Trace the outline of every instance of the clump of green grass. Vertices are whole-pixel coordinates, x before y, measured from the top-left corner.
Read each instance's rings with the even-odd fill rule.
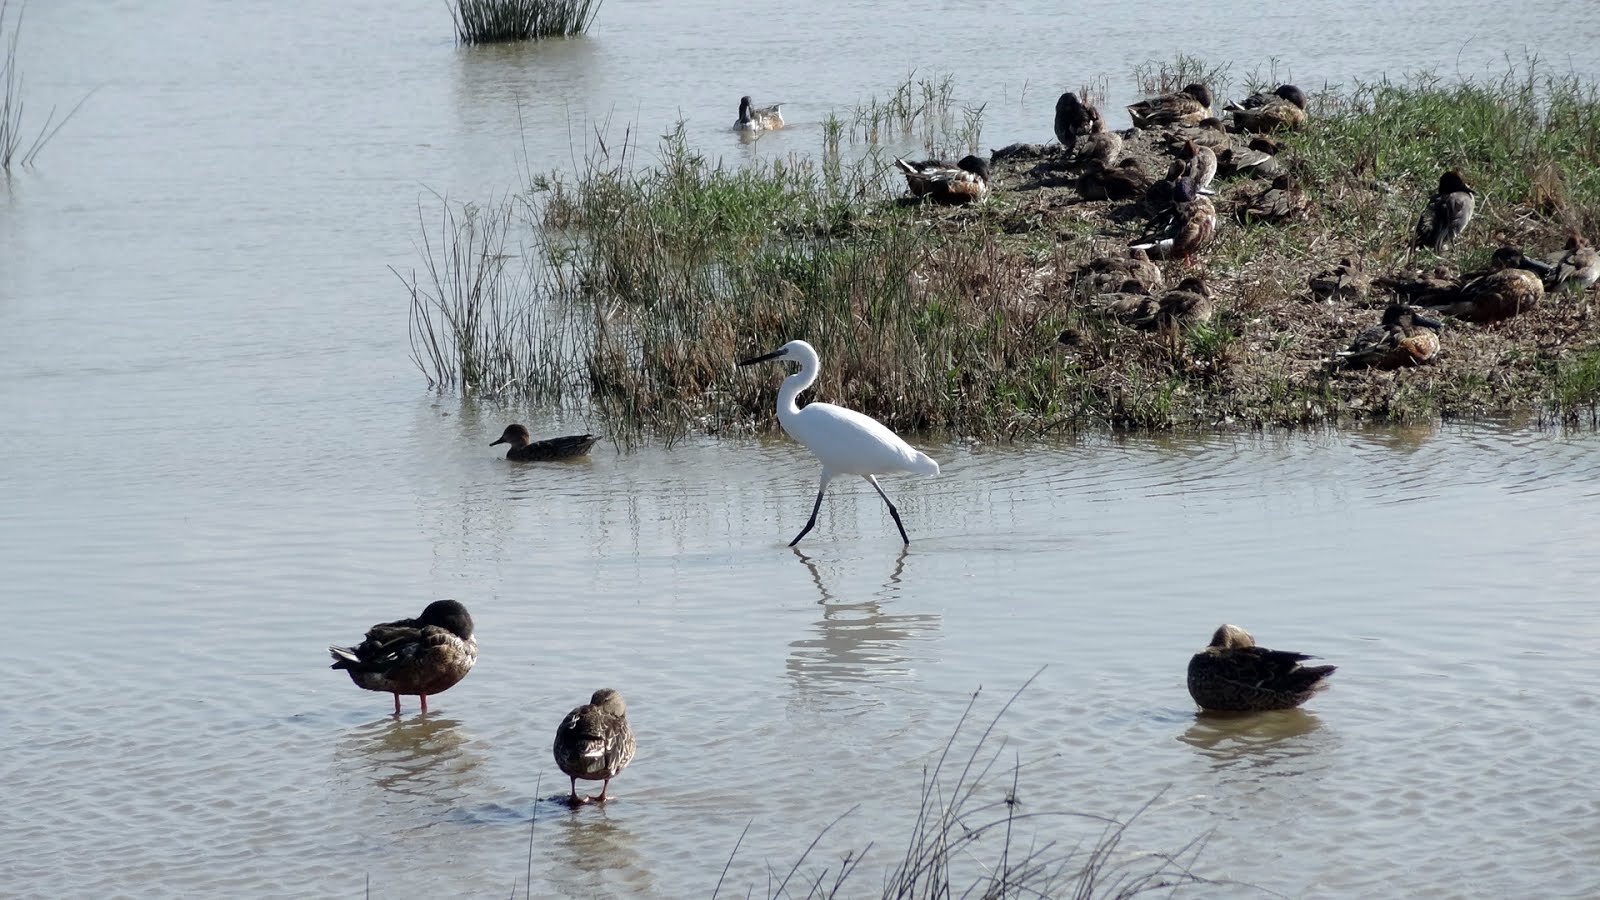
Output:
[[[1368,205],[1357,217],[1346,217],[1355,230],[1379,229],[1398,236],[1410,229],[1419,207],[1414,198],[1432,191],[1443,169],[1459,168],[1481,196],[1473,233],[1528,212],[1555,223],[1592,230],[1600,221],[1600,85],[1571,74],[1543,74],[1535,59],[1494,79],[1446,81],[1428,72],[1399,81],[1358,82],[1344,94],[1323,97],[1314,126],[1293,141],[1315,183],[1343,193],[1366,182],[1408,188],[1406,203]]]
[[[952,754],[979,698],[975,693],[934,764],[924,770],[923,786],[904,851],[878,887],[869,890],[885,899],[936,897],[1033,898],[1039,897],[1128,898],[1157,891],[1170,895],[1186,887],[1215,884],[1192,871],[1206,838],[1199,836],[1175,852],[1126,852],[1122,846],[1137,819],[1160,799],[1158,795],[1126,819],[1062,811],[1021,811],[1021,762],[998,769],[1005,741],[993,742],[995,727],[1027,684],[1023,685],[984,728],[964,761]],[[769,872],[768,898],[862,896],[860,871],[873,850],[873,843],[846,854],[836,867],[810,865],[811,854],[841,816],[820,833],[785,873]],[[1069,827],[1073,820],[1099,823],[1100,836],[1086,852],[1078,842],[1050,836],[1052,826]],[[717,897],[739,848],[737,844],[712,894]]]
[[[855,107],[851,114],[848,138],[852,144],[861,143],[874,147],[886,142],[918,138],[929,152],[953,143],[948,139],[954,135],[953,145],[977,148],[984,106],[962,108],[963,124],[957,125],[952,114],[953,92],[953,77],[947,74],[918,76],[914,69],[883,100],[875,95]]]
[[[452,0],[451,13],[460,44],[479,44],[534,40],[543,38],[576,36],[587,31],[599,10],[602,0]]]
[[[929,226],[920,207],[903,208],[885,203],[899,185],[885,179],[882,162],[870,155],[830,179],[808,160],[783,159],[729,169],[689,150],[679,133],[662,142],[657,168],[641,173],[593,166],[572,184],[550,184],[539,202],[546,225],[560,225],[566,235],[548,256],[557,271],[548,281],[573,287],[560,306],[594,336],[580,348],[596,399],[605,412],[670,437],[694,421],[720,429],[749,427],[753,411],[770,409],[773,380],[734,372],[734,358],[804,336],[825,356],[819,395],[859,408],[903,429],[1011,430],[1050,406],[1062,380],[1057,366],[1035,367],[1054,339],[1033,266],[1020,266],[980,218],[956,235]]]
[[[1148,95],[1173,93],[1192,83],[1201,83],[1211,88],[1214,95],[1219,96],[1229,83],[1231,64],[1212,64],[1201,58],[1187,54],[1180,54],[1173,60],[1158,60],[1143,62],[1134,68],[1134,81],[1141,93]]]
[[[43,124],[27,143],[23,124],[24,106],[22,94],[22,76],[17,63],[17,53],[25,4],[20,4],[14,17],[10,16],[8,0],[0,0],[0,45],[4,46],[4,60],[0,64],[0,168],[9,171],[14,161],[26,166],[31,165],[41,150],[78,111],[89,95],[83,98],[58,121],[55,107],[51,108]]]
[[[1585,414],[1590,425],[1600,424],[1600,349],[1591,348],[1560,362],[1555,373],[1551,404],[1559,418],[1566,424],[1575,425],[1583,421]]]

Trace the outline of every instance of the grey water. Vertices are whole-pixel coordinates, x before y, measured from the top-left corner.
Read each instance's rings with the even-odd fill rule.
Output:
[[[696,148],[737,163],[821,148],[821,119],[885,92],[911,72],[952,74],[959,104],[982,105],[988,145],[1047,138],[1054,95],[1106,76],[1113,106],[1132,98],[1135,64],[1186,52],[1230,63],[1238,80],[1276,59],[1279,73],[1319,87],[1420,71],[1501,73],[1534,53],[1551,69],[1595,76],[1600,21],[1556,4],[1212,4],[1153,15],[1108,3],[610,3],[592,32],[573,41],[461,48],[442,3],[30,3],[18,49],[30,117],[95,92],[39,159],[0,189],[0,571],[7,647],[0,653],[0,893],[13,896],[710,896],[731,856],[723,891],[763,895],[829,823],[811,870],[873,843],[846,896],[871,896],[910,834],[926,771],[976,692],[974,736],[1031,675],[985,746],[1018,765],[1021,809],[1127,817],[1156,797],[1123,841],[1127,853],[1170,852],[1205,834],[1195,869],[1292,897],[1600,894],[1600,622],[1593,611],[1600,439],[1516,423],[1197,438],[1089,438],[1028,446],[918,443],[945,466],[939,477],[887,479],[913,543],[906,549],[866,485],[839,482],[799,554],[783,546],[805,521],[816,467],[787,440],[686,440],[671,447],[601,445],[587,461],[510,465],[487,446],[509,420],[544,434],[600,429],[582,416],[432,396],[408,357],[406,295],[390,268],[418,265],[419,212],[520,187],[520,172],[571,169],[597,132],[653,136],[683,120]],[[369,625],[453,596],[474,612],[483,653],[478,668],[421,716],[326,669],[328,644],[355,641]],[[1244,624],[1268,645],[1318,654],[1341,667],[1302,714],[1217,721],[1196,715],[1183,687],[1183,664],[1221,621]],[[598,686],[622,690],[639,737],[639,756],[612,786],[617,800],[571,812],[549,750],[559,718]],[[790,128],[745,145],[729,129],[741,94],[784,102]],[[1048,819],[1065,845],[1099,834],[1099,823]],[[1012,790],[1010,775],[982,787],[986,803]]]

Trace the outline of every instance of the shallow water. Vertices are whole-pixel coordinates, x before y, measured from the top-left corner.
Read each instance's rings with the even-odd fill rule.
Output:
[[[1024,811],[1129,815],[1163,789],[1123,847],[1170,851],[1209,831],[1196,871],[1298,896],[1600,893],[1599,797],[1589,779],[1600,630],[1591,611],[1600,440],[1503,427],[1080,442],[1020,447],[929,445],[943,476],[886,479],[915,542],[906,552],[867,486],[840,482],[799,554],[783,547],[807,515],[816,470],[793,443],[699,439],[569,464],[511,466],[486,445],[511,418],[551,434],[600,424],[431,398],[407,358],[405,296],[388,268],[416,265],[417,210],[435,191],[474,200],[514,186],[519,165],[568,167],[598,117],[658,135],[684,115],[694,144],[723,156],[816,151],[823,115],[889,88],[913,67],[954,73],[961,103],[985,102],[989,143],[1046,136],[1055,92],[1103,73],[1123,100],[1132,63],[1193,47],[1194,29],[1108,15],[1096,34],[1036,3],[782,7],[770,28],[702,4],[606,5],[589,39],[521,48],[458,49],[437,2],[328,7],[38,3],[28,8],[21,49],[30,110],[99,90],[29,171],[13,173],[0,196],[0,552],[14,635],[0,668],[13,687],[0,715],[10,813],[0,831],[5,893],[26,896],[224,894],[259,896],[502,896],[533,873],[533,896],[707,896],[736,846],[724,891],[761,893],[842,813],[809,860],[816,870],[875,840],[850,896],[870,894],[907,839],[923,776],[976,688],[979,722],[1043,667],[995,729]],[[1591,18],[1551,36],[1555,6],[1506,19],[1493,6],[1384,8],[1384,17],[1313,3],[1284,18],[1213,9],[1204,55],[1250,63],[1277,54],[1303,85],[1419,68],[1476,71],[1534,47],[1559,66],[1599,36]],[[481,632],[481,664],[423,718],[328,671],[324,647],[446,595],[468,603]],[[1318,653],[1342,669],[1304,713],[1236,720],[1197,719],[1183,688],[1183,663],[1222,620],[1248,625],[1265,644]],[[641,749],[606,809],[565,810],[548,743],[560,716],[602,684],[627,694]],[[790,129],[744,146],[726,128],[740,93],[789,102]],[[1050,837],[1093,840],[1099,824],[1047,819]],[[1012,783],[997,773],[980,795],[996,803]]]

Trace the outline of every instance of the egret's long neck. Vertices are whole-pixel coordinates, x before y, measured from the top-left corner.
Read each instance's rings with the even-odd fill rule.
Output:
[[[811,360],[803,360],[800,370],[786,377],[780,386],[777,402],[777,413],[781,421],[800,412],[797,402],[798,396],[813,384],[818,374],[818,364]]]

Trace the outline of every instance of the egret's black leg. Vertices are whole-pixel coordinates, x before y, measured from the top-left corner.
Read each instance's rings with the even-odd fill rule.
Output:
[[[879,495],[885,502],[905,544],[909,546],[909,539],[905,530],[899,514],[894,504],[883,490],[874,476],[866,474],[865,478],[873,486]]]
[[[824,473],[821,479],[812,512],[808,521],[804,527],[788,546],[793,547],[808,533],[812,530],[815,525],[825,491],[831,479],[831,475]]]

